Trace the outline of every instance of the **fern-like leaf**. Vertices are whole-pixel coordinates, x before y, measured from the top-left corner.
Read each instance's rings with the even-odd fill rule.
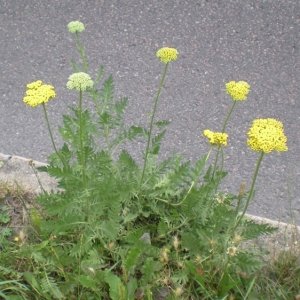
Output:
[[[243,224],[242,231],[243,229],[243,237],[246,239],[252,239],[257,238],[262,235],[266,235],[271,234],[277,231],[279,229],[277,228],[271,227],[267,224],[258,224],[251,220],[246,220]]]
[[[191,179],[195,184],[196,188],[197,186],[199,181],[199,177],[201,174],[207,160],[208,155],[207,154],[205,155],[195,163],[194,167],[191,168],[189,175]]]
[[[165,135],[166,131],[167,130],[165,130],[161,132],[156,135],[151,141],[151,146],[149,150],[150,153],[156,155],[159,153],[161,143]]]
[[[134,270],[137,264],[141,253],[141,249],[137,248],[134,248],[130,250],[126,257],[125,262],[124,260],[124,265],[126,269],[128,275]]]
[[[168,120],[164,120],[166,121],[161,121],[154,123],[157,127],[161,129],[162,128],[166,127],[167,126],[172,122]]]
[[[254,254],[249,255],[248,253],[241,252],[236,255],[236,259],[238,267],[244,272],[248,273],[249,274],[256,271],[266,265],[263,263],[254,256]]]
[[[44,273],[44,277],[41,282],[41,287],[44,293],[48,293],[49,294],[56,299],[63,299],[64,297],[61,291],[60,291],[54,278],[50,277],[45,271]]]
[[[104,68],[101,64],[98,70],[97,75],[94,81],[94,85],[97,85],[100,81],[103,75]]]

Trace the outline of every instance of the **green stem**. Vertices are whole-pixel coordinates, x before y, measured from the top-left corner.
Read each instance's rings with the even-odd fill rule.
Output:
[[[80,148],[80,161],[82,168],[82,177],[84,188],[86,188],[86,169],[84,156],[83,137],[82,112],[82,90],[80,90],[79,97],[79,130]]]
[[[221,151],[221,146],[219,143],[217,150],[217,152],[215,160],[212,174],[212,178],[214,178],[214,177],[216,170],[218,160],[220,149]]]
[[[145,156],[144,161],[143,170],[141,180],[141,187],[143,182],[146,167],[148,155],[149,153],[150,142],[152,133],[154,117],[155,115],[158,101],[161,91],[166,74],[168,66],[168,63],[166,63],[161,81],[160,82],[156,97],[154,104],[154,107],[152,115],[150,124],[150,128],[148,138]]]
[[[222,146],[221,148],[221,171],[223,171],[224,163],[224,152]]]
[[[79,34],[80,33],[76,32],[76,37],[78,49],[80,53],[84,67],[85,72],[88,73],[88,66],[85,59],[85,54],[84,49],[80,41]]]
[[[111,159],[113,154],[111,148],[109,137],[109,129],[107,125],[104,125],[104,133],[105,139],[107,146],[107,151],[110,157]],[[97,113],[99,117],[99,119],[101,118],[102,110],[98,103],[95,89],[93,89],[92,92],[92,98],[96,107]],[[104,103],[103,107],[107,106],[106,105],[106,103]]]
[[[217,152],[218,150],[217,157],[215,162],[214,169],[212,175],[213,179],[214,178],[216,169],[216,163],[218,159],[218,155],[220,151],[221,153],[221,163],[220,172],[224,171],[223,170],[224,162],[224,153],[223,149],[221,145],[219,145],[218,148]],[[217,185],[215,189],[215,192],[217,192],[218,188],[219,185]]]
[[[236,101],[233,101],[233,104],[228,114],[226,119],[225,120],[224,125],[223,123],[222,133],[224,133],[226,128],[227,123],[229,119],[236,104]]]
[[[44,188],[43,187],[37,172],[35,168],[35,165],[33,161],[30,161],[29,163],[37,179],[37,180],[42,192],[45,194],[46,192]]]
[[[182,201],[178,203],[174,204],[169,202],[169,201],[162,199],[158,198],[155,198],[155,199],[168,204],[174,207],[182,205],[186,199],[191,190],[194,185],[194,181],[192,181],[192,183],[187,193]]]
[[[261,151],[260,157],[259,157],[255,171],[252,182],[251,188],[247,199],[246,202],[244,209],[242,213],[239,217],[238,220],[232,230],[231,229],[232,235],[240,223],[246,212],[250,201],[252,199],[254,191],[254,187],[257,177],[260,166],[261,163],[265,152]]]
[[[236,104],[236,101],[233,101],[233,103],[229,112],[224,122],[222,130],[222,133],[224,133],[226,128],[227,123],[229,119]],[[215,170],[216,172],[216,167],[218,160],[219,153],[221,146],[222,145],[219,145],[217,151],[216,157],[214,165],[214,167],[212,175],[214,178]],[[221,172],[223,168],[222,166],[221,170]]]
[[[209,158],[210,155],[212,151],[213,147],[211,146],[206,158],[205,163],[206,163]]]
[[[107,151],[111,159],[112,159],[111,149],[110,144],[109,137],[109,133],[108,129],[106,125],[104,125],[104,133],[107,146]]]
[[[44,101],[42,104],[43,108],[46,121],[47,125],[51,140],[53,147],[56,153],[60,159],[66,169],[66,164],[65,162],[59,153],[55,145],[55,144],[52,133],[50,126],[50,125],[46,109]]]

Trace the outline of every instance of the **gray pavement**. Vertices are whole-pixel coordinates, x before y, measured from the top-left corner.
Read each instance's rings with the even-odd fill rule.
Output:
[[[39,79],[55,87],[57,97],[46,104],[57,144],[61,143],[56,126],[61,124],[62,114],[68,113],[67,106],[77,102],[76,93],[66,89],[67,79],[73,72],[70,62],[71,58],[79,60],[74,37],[66,28],[69,21],[79,20],[85,24],[86,30],[81,34],[90,68],[90,72],[93,77],[100,63],[104,65],[106,76],[113,73],[117,98],[129,96],[129,104],[126,116],[126,124],[149,123],[147,112],[151,110],[163,66],[155,56],[156,51],[163,46],[176,47],[180,53],[177,62],[171,63],[159,104],[157,119],[172,119],[161,153],[167,156],[175,149],[184,153],[185,159],[196,160],[210,149],[202,133],[203,129],[220,130],[232,101],[225,91],[225,83],[231,80],[245,80],[252,86],[247,101],[238,104],[226,129],[230,137],[226,152],[225,168],[229,173],[223,184],[223,189],[236,194],[242,181],[250,184],[258,155],[248,149],[245,143],[247,132],[254,118],[275,118],[282,121],[288,141],[289,151],[284,153],[272,153],[264,157],[258,179],[256,196],[249,209],[249,213],[275,220],[280,218],[288,223],[293,216],[300,225],[299,143],[300,139],[300,86],[298,82],[300,78],[299,44],[300,30],[300,2],[296,0],[213,0],[209,1],[195,0],[184,1],[176,0],[84,0],[80,1],[62,0],[0,0],[0,77],[0,127],[0,153],[20,156],[46,162],[47,156],[53,152],[41,107],[31,108],[22,102],[26,88],[26,84]],[[139,143],[128,149],[135,155],[146,147]],[[89,99],[85,99],[85,105],[90,107]]]

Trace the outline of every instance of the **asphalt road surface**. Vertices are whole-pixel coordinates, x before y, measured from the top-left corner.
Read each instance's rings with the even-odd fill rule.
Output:
[[[179,52],[178,60],[170,64],[158,107],[157,120],[171,120],[162,149],[164,157],[169,156],[173,149],[184,153],[184,158],[195,161],[209,150],[209,146],[202,133],[205,128],[219,132],[233,100],[225,93],[225,83],[232,80],[249,82],[251,91],[246,101],[238,103],[227,128],[230,139],[225,154],[225,168],[229,173],[222,186],[223,190],[236,194],[243,181],[250,185],[258,155],[246,147],[247,132],[254,118],[275,118],[283,122],[285,133],[288,139],[289,152],[265,154],[258,178],[256,196],[249,209],[249,213],[278,220],[290,221],[292,216],[300,225],[300,186],[299,182],[300,158],[300,102],[300,72],[299,47],[300,25],[300,1],[294,0],[149,0],[0,0],[0,115],[0,153],[17,155],[45,162],[47,158],[53,151],[45,123],[42,107],[31,108],[22,102],[28,82],[39,80],[54,86],[57,96],[46,105],[57,144],[62,144],[56,127],[62,122],[62,114],[68,114],[67,106],[77,102],[77,92],[67,90],[66,85],[68,78],[73,72],[70,60],[74,58],[79,61],[74,35],[68,32],[67,23],[78,20],[84,23],[86,29],[81,35],[90,69],[90,75],[95,76],[99,63],[105,67],[105,77],[113,73],[116,99],[130,97],[125,119],[127,125],[140,124],[147,125],[150,121],[147,113],[151,110],[164,65],[155,56],[156,50],[165,46],[177,48]],[[145,148],[145,144],[139,142],[129,149],[135,155]],[[91,100],[85,99],[84,105],[89,107]]]

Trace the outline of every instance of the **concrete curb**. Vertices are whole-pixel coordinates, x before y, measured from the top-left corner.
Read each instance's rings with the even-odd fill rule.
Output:
[[[42,191],[37,178],[37,175],[45,191],[50,192],[51,190],[56,191],[60,190],[57,186],[57,181],[46,173],[37,171],[32,164],[36,167],[47,166],[47,164],[30,159],[27,159],[19,156],[0,154],[0,183],[6,183],[7,185],[16,187],[21,186],[24,190],[38,195]],[[257,242],[257,244],[263,246],[277,245],[276,249],[289,249],[296,246],[300,241],[300,227],[298,226],[264,218],[247,214],[247,217],[258,223],[266,223],[273,227],[277,227],[280,229],[274,234],[260,238]],[[36,175],[34,170],[38,173]]]
[[[35,174],[34,167],[47,166],[47,164],[17,156],[6,155],[0,153],[0,160],[1,164],[0,171],[0,182],[5,183],[11,186],[16,186],[18,185],[22,187],[27,191],[38,195],[42,191],[38,181],[37,176],[42,184],[43,188],[48,192],[52,190],[57,191],[59,190],[57,186],[57,181],[46,173],[37,171],[37,174]],[[33,162],[34,166],[31,165]]]

